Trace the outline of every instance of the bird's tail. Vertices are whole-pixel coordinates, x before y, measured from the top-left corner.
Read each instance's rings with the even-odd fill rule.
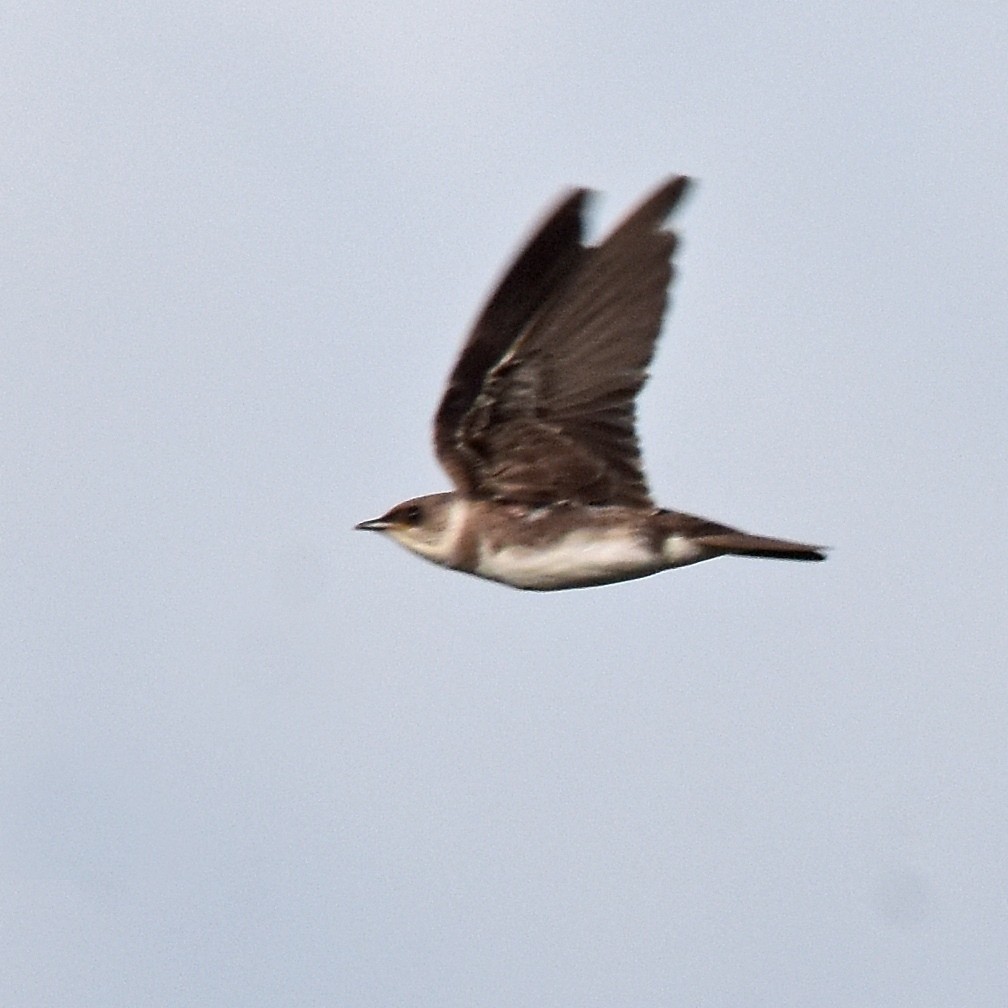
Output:
[[[743,556],[809,561],[821,561],[826,559],[826,548],[787,540],[759,536],[736,531],[717,534],[705,535],[699,540],[703,545],[724,554]]]

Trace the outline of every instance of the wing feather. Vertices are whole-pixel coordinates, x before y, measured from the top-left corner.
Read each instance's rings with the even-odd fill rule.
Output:
[[[584,247],[581,237],[581,218],[586,192],[578,189],[558,205],[516,260],[480,317],[454,371],[436,419],[435,440],[439,458],[463,493],[540,504],[562,500],[588,504],[650,505],[635,426],[635,398],[645,381],[666,305],[676,238],[663,224],[686,190],[688,179],[679,176],[664,183],[597,246]]]

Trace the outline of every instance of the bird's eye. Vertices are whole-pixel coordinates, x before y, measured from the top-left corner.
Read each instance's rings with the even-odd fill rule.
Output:
[[[419,505],[411,505],[405,510],[404,519],[406,524],[415,525],[419,523],[421,519],[421,509]]]

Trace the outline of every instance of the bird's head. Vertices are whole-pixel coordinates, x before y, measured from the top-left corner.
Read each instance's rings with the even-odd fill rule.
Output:
[[[379,518],[364,521],[354,526],[358,530],[378,531],[388,536],[407,549],[437,563],[443,564],[447,562],[458,532],[463,503],[454,493],[440,493],[413,498],[396,505]]]

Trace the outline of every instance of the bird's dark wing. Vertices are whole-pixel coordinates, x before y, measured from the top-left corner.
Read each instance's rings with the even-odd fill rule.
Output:
[[[435,417],[434,435],[437,457],[460,490],[475,495],[480,481],[475,459],[465,444],[467,419],[492,370],[526,330],[552,294],[561,289],[580,263],[585,251],[582,243],[583,207],[589,194],[585,189],[576,189],[566,195],[532,235],[483,308],[460,354]]]
[[[482,313],[452,375],[434,424],[437,455],[462,493],[538,504],[567,500],[584,504],[650,505],[635,429],[635,397],[644,383],[665,307],[677,237],[662,226],[689,184],[683,176],[664,183],[596,247],[584,247],[581,238],[581,215],[586,192],[577,190],[560,203],[523,250]]]

